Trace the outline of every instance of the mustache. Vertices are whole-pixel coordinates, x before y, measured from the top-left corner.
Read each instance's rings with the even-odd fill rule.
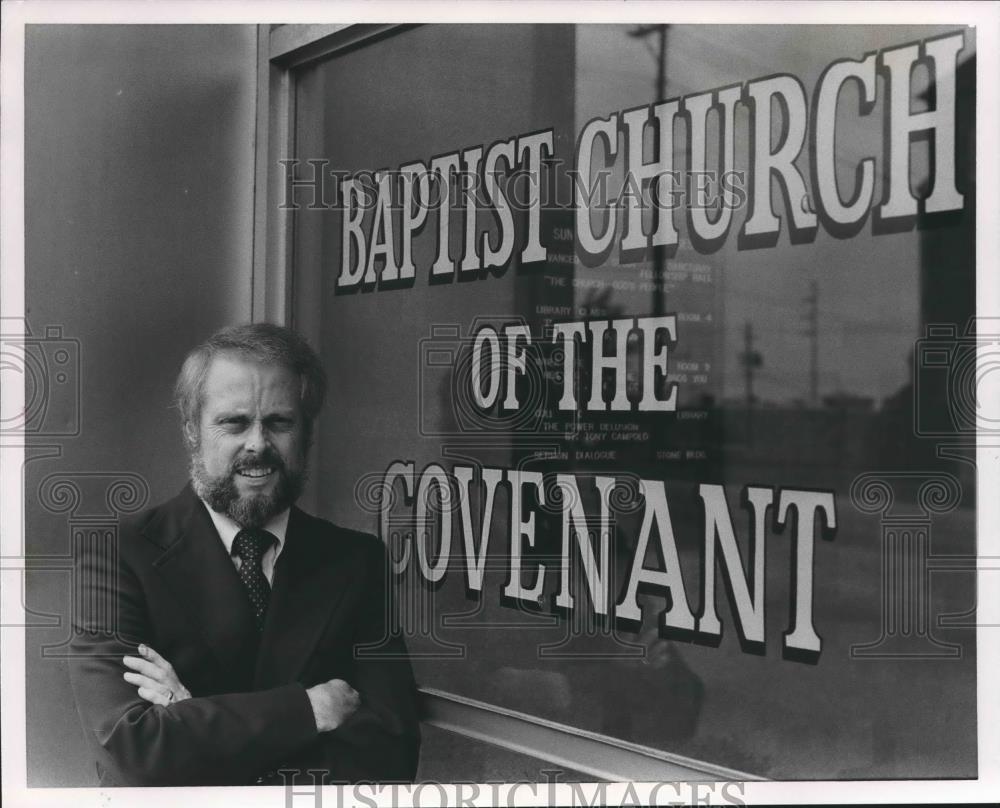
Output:
[[[259,453],[238,456],[233,462],[231,469],[231,473],[260,470],[268,468],[272,468],[281,471],[285,471],[285,465],[283,460],[279,454],[273,450],[266,448]]]

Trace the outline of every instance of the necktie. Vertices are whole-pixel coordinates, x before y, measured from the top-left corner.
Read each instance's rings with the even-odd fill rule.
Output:
[[[262,632],[270,593],[270,586],[263,571],[262,560],[265,553],[276,540],[275,536],[266,531],[258,529],[244,529],[237,534],[233,542],[232,553],[242,559],[238,573],[246,591],[253,609],[258,630]]]

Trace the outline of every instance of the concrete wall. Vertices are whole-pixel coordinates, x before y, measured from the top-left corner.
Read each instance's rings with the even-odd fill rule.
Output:
[[[254,26],[28,26],[26,49],[26,313],[33,335],[43,338],[47,326],[59,326],[71,352],[70,373],[62,382],[50,377],[51,405],[29,452],[25,472],[27,554],[65,558],[69,553],[71,523],[108,511],[104,493],[116,475],[137,474],[148,486],[150,502],[162,501],[184,485],[186,463],[169,391],[183,355],[193,344],[222,325],[250,318],[256,41]],[[58,647],[68,633],[64,622],[29,630],[27,650],[28,781],[30,785],[82,785],[96,782]],[[65,615],[70,596],[70,576],[59,570],[27,575],[28,603],[35,623],[54,622],[42,615]],[[83,501],[62,514],[38,488],[55,473],[83,491]],[[41,340],[33,349],[52,358],[57,339]],[[50,433],[73,430],[78,418],[78,435],[56,436]]]

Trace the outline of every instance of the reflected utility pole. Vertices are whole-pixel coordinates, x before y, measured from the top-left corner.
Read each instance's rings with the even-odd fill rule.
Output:
[[[754,373],[763,365],[763,356],[759,351],[755,350],[752,323],[746,320],[744,331],[744,350],[740,357],[744,368],[745,393],[746,399],[746,432],[748,445],[753,445],[753,410],[756,399],[753,390]]]
[[[818,284],[816,280],[812,280],[810,284],[810,292],[802,301],[807,307],[804,317],[807,325],[803,334],[809,338],[810,342],[810,392],[809,396],[810,404],[815,407],[819,407],[819,368],[818,345],[819,330],[818,317]]]
[[[645,39],[649,36],[655,34],[658,40],[658,50],[653,54],[657,65],[654,103],[663,100],[666,92],[666,63],[667,30],[669,26],[665,24],[639,26],[627,32],[630,37]],[[653,245],[653,298],[652,315],[656,317],[664,315],[663,284],[665,268],[665,249],[663,245]],[[657,215],[667,215],[662,209]]]

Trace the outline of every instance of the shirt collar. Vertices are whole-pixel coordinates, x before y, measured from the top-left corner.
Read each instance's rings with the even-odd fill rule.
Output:
[[[237,534],[242,528],[227,515],[216,512],[203,499],[201,500],[209,514],[224,545],[227,553],[231,555],[233,543]],[[285,540],[290,512],[289,508],[273,517],[262,527],[277,538],[276,554],[282,550]]]

